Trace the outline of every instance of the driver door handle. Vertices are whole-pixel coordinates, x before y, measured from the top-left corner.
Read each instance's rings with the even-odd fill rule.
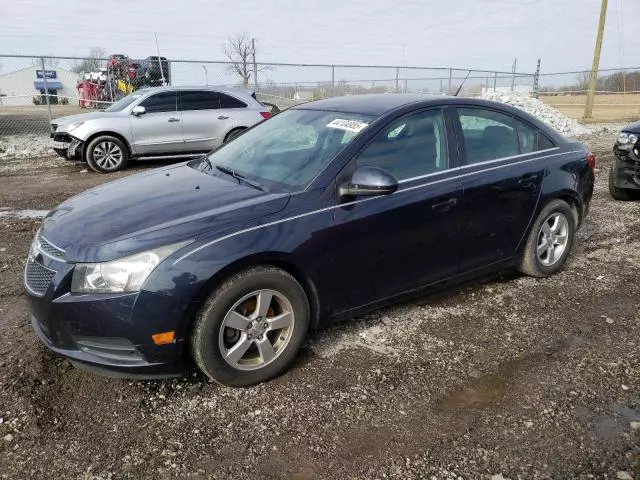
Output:
[[[229,118],[230,117],[223,115],[221,115],[217,117],[220,120],[225,120]]]
[[[169,119],[168,122],[178,122],[181,120],[178,118],[173,117]]]

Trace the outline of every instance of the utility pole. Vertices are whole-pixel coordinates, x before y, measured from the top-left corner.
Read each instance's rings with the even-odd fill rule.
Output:
[[[158,58],[158,62],[160,69],[162,84],[162,85],[166,85],[167,83],[165,79],[166,78],[163,71],[163,67],[160,52],[157,34],[158,33],[154,33],[157,50]]]
[[[253,37],[251,41],[252,43],[252,54],[253,70],[254,84],[254,88],[257,90],[258,85],[257,70],[256,55],[255,40]]]
[[[47,82],[47,78],[46,71],[45,62],[44,58],[40,58],[41,62],[44,88],[48,114],[49,124],[51,123],[52,119],[51,108],[49,96],[49,92]]]
[[[514,92],[515,88],[516,69],[517,67],[517,58],[515,58],[512,67],[512,77],[511,88],[511,92]]]
[[[607,10],[608,0],[602,0],[599,21],[593,60],[590,76],[586,103],[583,118],[587,119],[592,117],[592,113],[596,87],[597,85],[597,80],[602,43]]]

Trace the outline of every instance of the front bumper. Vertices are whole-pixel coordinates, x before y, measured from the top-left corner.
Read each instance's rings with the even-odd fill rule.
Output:
[[[72,136],[65,132],[55,132],[51,134],[52,141],[51,146],[62,156],[70,160],[82,160],[83,144],[84,142]]]
[[[152,378],[176,376],[182,374],[191,366],[184,349],[185,328],[181,328],[182,315],[176,310],[174,297],[168,295],[143,291],[134,293],[116,294],[73,294],[69,292],[73,265],[53,256],[51,250],[47,253],[39,253],[28,259],[25,271],[25,284],[33,329],[42,342],[52,351],[71,360],[74,364],[99,373],[128,378]],[[154,333],[176,330],[176,343],[158,346],[154,344],[151,337]],[[48,250],[41,247],[40,252]]]
[[[617,148],[614,148],[615,160],[613,167],[613,181],[616,187],[622,189],[629,189],[640,190],[640,157],[637,156],[634,151],[627,152],[618,150]]]

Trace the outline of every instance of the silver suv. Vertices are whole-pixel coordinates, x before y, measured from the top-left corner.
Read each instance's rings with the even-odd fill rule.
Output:
[[[102,173],[114,172],[124,167],[130,158],[194,156],[210,151],[271,115],[269,108],[258,101],[251,91],[202,87],[156,87],[138,90],[99,112],[67,116],[53,120],[51,126],[53,147],[58,154],[68,159],[86,161],[93,170]]]

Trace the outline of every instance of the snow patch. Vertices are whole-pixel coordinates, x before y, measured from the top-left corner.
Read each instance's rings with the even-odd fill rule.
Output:
[[[519,108],[536,117],[556,130],[564,135],[571,137],[592,133],[592,129],[579,123],[575,120],[568,117],[559,111],[543,102],[524,93],[514,92],[506,93],[487,90],[482,95],[483,99],[501,102]]]

